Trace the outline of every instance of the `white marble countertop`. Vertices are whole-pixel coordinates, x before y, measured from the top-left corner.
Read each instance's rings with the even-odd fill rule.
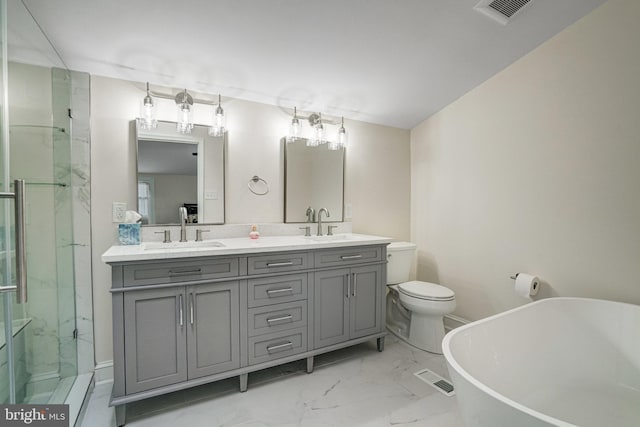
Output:
[[[139,245],[115,245],[108,249],[102,256],[102,261],[106,263],[114,263],[151,260],[228,255],[252,254],[294,250],[306,250],[390,243],[392,239],[385,237],[349,233],[332,236],[263,236],[258,239],[253,240],[247,237],[214,239],[201,242],[188,242],[184,243],[174,242],[167,244],[163,244],[156,242],[143,243]],[[221,246],[211,246],[218,244]]]

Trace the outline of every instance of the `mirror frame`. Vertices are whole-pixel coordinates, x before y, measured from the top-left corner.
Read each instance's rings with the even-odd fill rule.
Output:
[[[146,136],[151,134],[140,129],[139,120],[132,120],[134,129],[134,137],[136,158],[135,163],[135,187],[136,209],[139,209],[138,202],[138,180],[139,172],[138,168],[139,150],[139,140],[151,140],[160,142],[185,143],[197,145],[198,158],[197,161],[197,202],[199,207],[204,207],[205,195],[205,179],[206,175],[204,155],[199,154],[205,152],[204,147],[206,143],[207,136],[203,137],[195,136],[191,134],[169,133],[159,133],[151,138]],[[225,223],[226,215],[226,160],[227,142],[226,133],[222,137],[210,137],[212,138],[222,138],[222,191],[223,195],[222,208],[222,220],[218,222],[199,222],[196,224],[207,225],[219,225]],[[164,223],[142,224],[142,226],[148,226],[179,225],[179,220],[174,223]],[[175,129],[176,123],[171,121],[158,120],[158,124],[167,124],[171,126]],[[207,128],[210,126],[194,124],[194,128],[198,127]],[[140,136],[142,132],[143,137]],[[200,210],[198,213],[200,217]]]

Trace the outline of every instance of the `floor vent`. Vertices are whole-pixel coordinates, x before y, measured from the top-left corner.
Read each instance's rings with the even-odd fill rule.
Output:
[[[447,396],[451,396],[455,394],[454,387],[450,382],[428,369],[424,369],[414,373],[416,377],[430,385],[439,391]]]
[[[495,20],[504,25],[506,25],[514,15],[515,15],[531,2],[531,0],[482,0],[473,8],[476,10]]]

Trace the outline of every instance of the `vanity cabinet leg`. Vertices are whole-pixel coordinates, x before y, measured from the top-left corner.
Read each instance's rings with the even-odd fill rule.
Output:
[[[379,352],[382,352],[384,349],[385,337],[379,337],[381,338],[377,338],[377,348]]]
[[[119,405],[115,406],[116,426],[121,427],[125,425],[126,411],[126,404],[121,404],[123,405]]]
[[[306,372],[310,374],[311,373],[313,372],[314,366],[314,356],[309,356],[311,357],[307,357],[306,362],[307,360]]]
[[[246,392],[248,383],[248,374],[242,374],[239,376],[240,388],[240,392]]]

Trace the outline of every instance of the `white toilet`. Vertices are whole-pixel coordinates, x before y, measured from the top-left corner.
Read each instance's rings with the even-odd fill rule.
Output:
[[[408,281],[416,248],[415,244],[407,242],[393,242],[387,246],[387,283],[389,291],[387,295],[387,329],[413,346],[433,353],[442,354],[441,342],[444,337],[443,315],[452,313],[456,308],[455,295],[453,291],[443,286],[431,283],[419,281]]]

